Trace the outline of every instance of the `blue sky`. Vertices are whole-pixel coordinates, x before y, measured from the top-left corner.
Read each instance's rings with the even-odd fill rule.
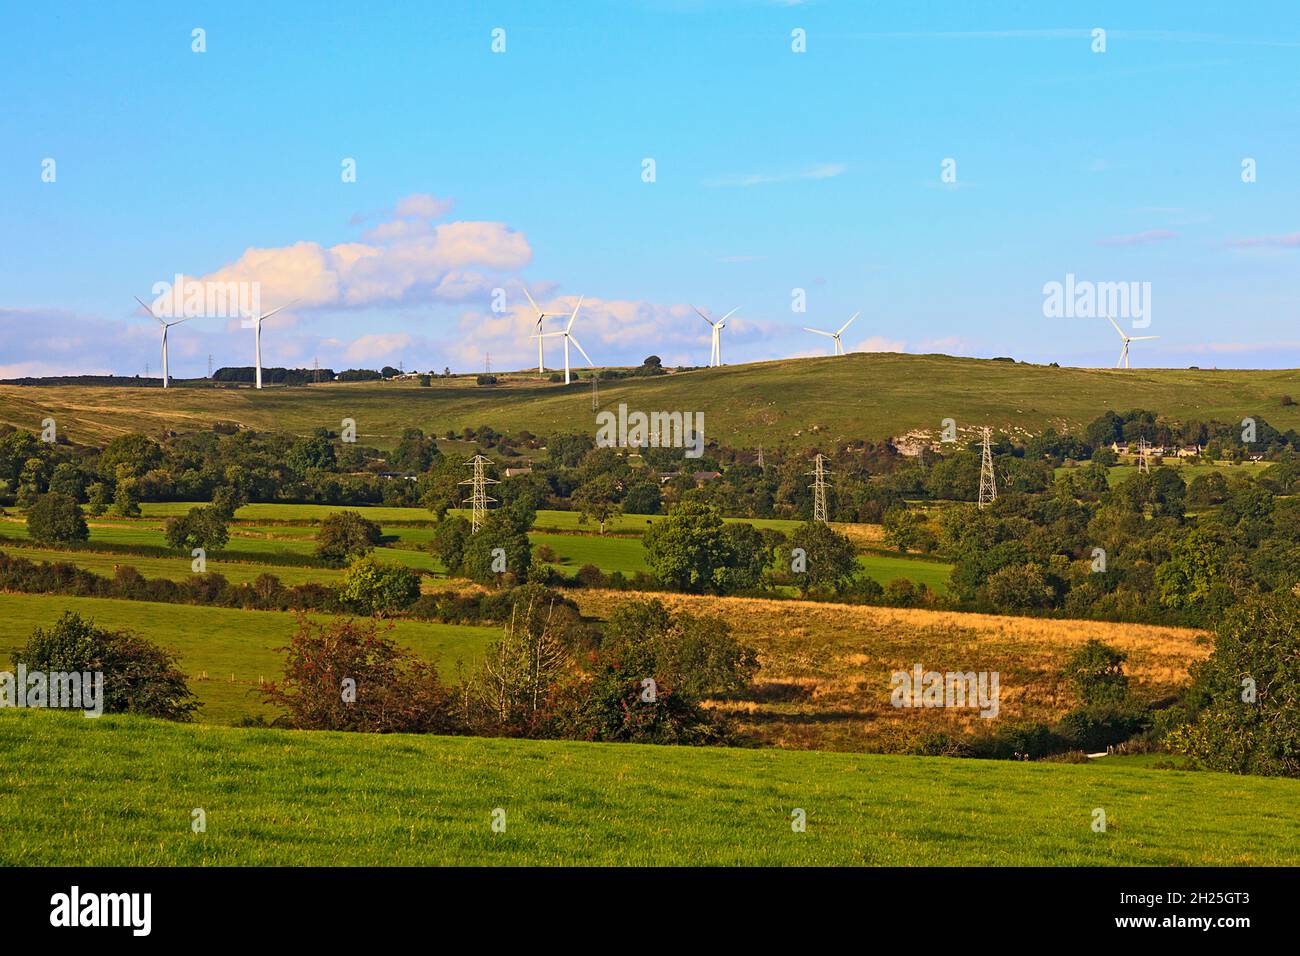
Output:
[[[834,328],[860,310],[844,341],[848,349],[926,351],[1111,366],[1119,339],[1101,318],[1046,318],[1043,284],[1066,279],[1151,283],[1151,341],[1133,345],[1134,366],[1300,367],[1300,7],[1281,1],[1234,8],[1205,3],[891,3],[646,0],[626,3],[425,3],[28,4],[9,8],[0,40],[0,74],[8,103],[0,116],[0,375],[158,371],[157,330],[132,301],[175,275],[258,281],[264,308],[300,300],[266,325],[265,364],[471,369],[524,367],[535,353],[521,281],[557,310],[588,296],[574,330],[597,363],[634,363],[653,351],[669,363],[705,364],[709,331],[689,307],[739,312],[722,337],[728,363],[830,351],[800,327]],[[220,317],[204,317],[172,332],[172,373],[203,374],[207,365],[252,364],[252,332]],[[356,160],[357,182],[341,182],[343,159]],[[206,53],[191,51],[193,28],[206,30]],[[491,52],[493,28],[505,29],[505,53]],[[1244,158],[1256,160],[1257,181],[1242,183]],[[793,29],[806,31],[806,53],[791,51]],[[1106,29],[1106,52],[1093,52],[1093,28]],[[956,160],[956,183],[939,178],[947,158]],[[795,289],[806,291],[806,313],[791,310]],[[56,181],[42,182],[44,159],[55,159]],[[655,161],[655,182],[643,182],[644,159]]]

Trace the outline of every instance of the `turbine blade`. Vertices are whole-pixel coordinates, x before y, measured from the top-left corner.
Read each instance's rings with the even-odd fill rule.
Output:
[[[736,307],[728,312],[719,320],[719,324],[725,323],[726,320],[736,312],[738,311],[740,307]]]
[[[1117,332],[1121,337],[1125,337],[1123,332],[1110,316],[1107,316],[1107,321],[1114,327]]]
[[[522,286],[525,295],[535,311],[539,314],[539,321],[543,313],[536,303],[533,299],[526,286]]]
[[[703,320],[711,326],[716,325],[713,321],[698,308],[694,306],[691,306],[694,310]]]
[[[155,313],[153,309],[137,296],[132,296],[142,306],[149,315],[165,325],[164,320]]]
[[[860,314],[860,312],[855,312],[843,326],[839,329],[837,334],[842,334],[852,323]]]
[[[828,332],[820,330],[804,327],[804,330],[810,332],[821,335],[834,338],[835,337],[835,333]]]
[[[1159,338],[1159,336],[1141,336],[1137,337],[1130,337],[1129,341],[1151,340]]]
[[[585,297],[581,295],[578,301],[574,308],[568,324],[566,328],[566,332],[571,329],[575,321],[580,307]]]
[[[589,367],[594,367],[594,364],[576,338],[570,335],[568,338],[588,362]]]

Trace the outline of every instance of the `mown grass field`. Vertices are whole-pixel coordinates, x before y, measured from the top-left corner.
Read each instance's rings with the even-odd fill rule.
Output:
[[[538,741],[320,733],[193,727],[119,716],[92,719],[50,712],[0,711],[0,812],[0,863],[11,865],[975,865],[1294,865],[1300,862],[1300,823],[1294,813],[1297,781],[1114,767]],[[205,811],[206,833],[191,832],[193,809]],[[790,821],[796,808],[806,812],[806,832],[794,832]],[[1095,807],[1106,812],[1106,832],[1091,830]],[[492,813],[504,810],[505,832],[492,832]]]
[[[953,416],[961,427],[991,426],[1000,431],[1040,432],[1044,426],[1083,426],[1106,409],[1147,408],[1173,418],[1239,421],[1245,416],[1261,417],[1282,430],[1300,426],[1300,405],[1283,406],[1282,397],[1300,392],[1298,370],[1087,369],[1063,368],[936,355],[853,353],[847,356],[791,359],[704,369],[658,377],[610,381],[601,385],[602,409],[614,409],[622,401],[635,410],[687,410],[705,413],[705,435],[732,447],[777,446],[808,448],[860,438],[878,440],[914,429],[939,430],[941,419]],[[76,442],[98,443],[122,433],[204,429],[220,419],[259,429],[307,434],[318,426],[338,429],[343,418],[356,420],[359,442],[391,449],[405,427],[420,427],[428,434],[488,425],[507,433],[595,432],[595,421],[586,384],[550,385],[524,372],[495,387],[477,387],[470,376],[444,380],[426,388],[407,382],[329,384],[265,389],[185,387],[166,390],[76,386],[0,386],[0,421],[38,431],[43,418],[54,417],[61,434]]]
[[[903,752],[927,734],[941,731],[959,735],[986,732],[1008,720],[1054,721],[1078,704],[1060,672],[1072,650],[1094,637],[1129,654],[1125,668],[1135,694],[1144,699],[1166,698],[1188,683],[1188,664],[1209,655],[1208,636],[1190,629],[1076,620],[1058,620],[811,602],[580,590],[571,593],[585,615],[604,619],[624,600],[651,596],[672,607],[724,619],[738,638],[758,651],[761,666],[750,694],[713,704],[736,720],[740,729],[763,746],[833,750]],[[891,706],[891,674],[918,664],[935,671],[997,671],[1000,675],[1000,709],[996,720],[985,720],[972,709],[901,709]]]
[[[282,677],[283,654],[275,649],[287,644],[297,622],[293,613],[235,609],[111,599],[0,593],[0,670],[9,669],[10,654],[26,643],[34,627],[48,627],[66,610],[94,619],[97,625],[113,629],[130,629],[179,654],[181,667],[204,706],[196,718],[204,723],[229,724],[242,717],[275,715],[256,690],[262,680],[273,681]],[[410,620],[393,621],[392,637],[424,658],[437,661],[446,680],[454,680],[457,659],[470,666],[488,644],[500,636],[500,628],[452,625]]]

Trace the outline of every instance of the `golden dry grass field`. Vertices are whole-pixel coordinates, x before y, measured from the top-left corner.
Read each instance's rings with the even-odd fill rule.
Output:
[[[1000,675],[1000,713],[996,724],[1009,719],[1056,720],[1077,703],[1059,672],[1071,652],[1093,637],[1128,653],[1127,669],[1135,694],[1145,699],[1162,699],[1188,682],[1187,665],[1210,654],[1210,635],[1192,629],[1076,620],[1058,620],[814,602],[585,590],[572,592],[584,614],[604,619],[621,602],[633,597],[656,598],[674,608],[725,619],[737,637],[759,651],[761,667],[750,699],[715,702],[762,745],[788,748],[897,753],[929,732],[980,733],[986,722],[974,710],[894,708],[891,703],[891,674],[919,663],[928,671],[997,671]]]

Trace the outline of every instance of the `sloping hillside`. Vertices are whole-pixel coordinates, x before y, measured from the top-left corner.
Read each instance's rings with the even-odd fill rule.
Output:
[[[1086,423],[1107,409],[1147,408],[1177,418],[1239,420],[1249,415],[1283,429],[1300,426],[1300,405],[1283,405],[1283,396],[1300,397],[1300,370],[1129,370],[1061,368],[935,355],[856,353],[842,357],[806,358],[697,370],[658,377],[607,382],[600,387],[601,408],[704,412],[706,436],[732,446],[811,447],[857,438],[882,439],[917,429],[938,430],[943,418],[954,418],[961,429],[985,425],[1026,433]],[[345,417],[356,420],[360,441],[390,448],[405,426],[437,432],[488,425],[500,431],[548,434],[561,430],[595,431],[589,384],[555,385],[538,381],[533,373],[519,373],[496,387],[477,387],[471,377],[437,380],[425,389],[412,382],[334,384],[252,390],[180,386],[169,390],[72,386],[0,386],[0,421],[36,430],[47,416],[73,441],[94,442],[128,431],[203,428],[220,419],[251,427],[304,433],[321,426],[337,430]]]

